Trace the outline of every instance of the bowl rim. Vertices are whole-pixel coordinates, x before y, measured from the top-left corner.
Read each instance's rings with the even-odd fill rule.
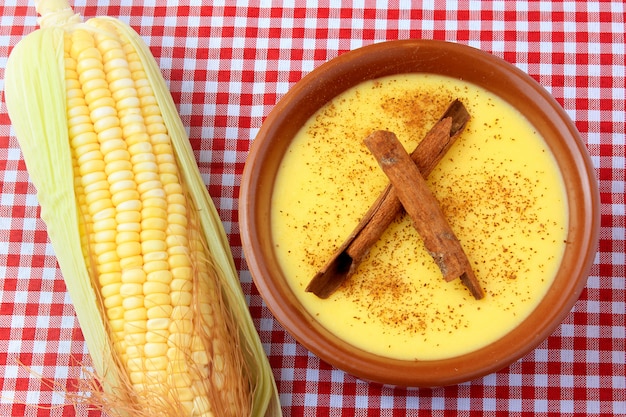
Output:
[[[504,368],[533,350],[555,330],[571,310],[583,290],[598,247],[600,221],[599,192],[593,164],[576,127],[560,104],[533,78],[505,60],[473,47],[457,43],[433,40],[397,40],[371,44],[345,53],[324,63],[297,82],[278,102],[266,118],[251,145],[241,180],[239,200],[240,231],[245,260],[255,285],[268,308],[276,319],[292,337],[320,359],[361,379],[373,382],[398,386],[429,387],[450,385],[473,380]],[[381,67],[373,64],[381,61],[380,56],[414,59],[421,72],[439,73],[437,61],[444,59],[464,65],[473,65],[475,74],[488,90],[490,77],[503,77],[498,81],[518,87],[508,97],[496,93],[507,101],[526,106],[523,100],[534,100],[541,109],[544,118],[535,117],[530,121],[540,125],[537,130],[559,131],[562,139],[549,145],[559,164],[567,164],[573,177],[566,185],[570,217],[567,247],[579,244],[577,253],[567,252],[560,269],[567,273],[557,273],[558,286],[553,283],[543,300],[530,317],[541,314],[542,320],[525,320],[516,328],[500,339],[476,351],[448,359],[412,361],[385,358],[353,347],[346,347],[341,339],[324,328],[301,306],[294,302],[294,294],[271,278],[272,272],[264,261],[264,256],[271,256],[272,237],[263,236],[259,228],[260,222],[268,222],[268,199],[262,201],[256,190],[272,186],[274,179],[260,173],[269,157],[274,159],[280,151],[274,148],[271,139],[288,120],[291,102],[311,98],[313,93],[323,96],[315,98],[321,102],[328,101],[346,88],[320,90],[323,79],[339,80],[349,72],[368,67],[363,79],[378,78],[411,64],[390,60]],[[468,68],[447,68],[445,74],[463,79]],[[437,57],[426,63],[425,57]],[[468,81],[482,85],[474,79]]]

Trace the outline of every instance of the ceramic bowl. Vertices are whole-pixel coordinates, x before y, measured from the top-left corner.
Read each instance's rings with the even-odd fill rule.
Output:
[[[557,101],[531,77],[500,58],[464,45],[430,40],[407,40],[373,44],[344,54],[320,66],[294,85],[269,114],[253,142],[242,177],[239,206],[242,243],[247,264],[260,294],[275,317],[296,340],[324,361],[359,378],[372,382],[402,386],[429,387],[455,384],[474,379],[502,369],[534,349],[552,333],[570,311],[584,287],[597,249],[599,226],[599,194],[591,160],[574,125]],[[517,108],[535,127],[544,138],[557,159],[564,179],[569,209],[569,228],[565,253],[556,278],[538,307],[518,326],[504,337],[481,349],[453,358],[428,361],[408,361],[385,358],[357,349],[324,328],[301,305],[289,286],[273,252],[270,213],[272,191],[279,164],[287,147],[304,122],[321,106],[345,90],[365,80],[396,74],[413,72],[439,74],[471,82],[496,94]]]

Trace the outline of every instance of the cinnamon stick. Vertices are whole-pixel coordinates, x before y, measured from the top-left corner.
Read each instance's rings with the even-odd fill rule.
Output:
[[[386,131],[376,131],[364,140],[366,145],[376,158],[379,164],[389,179],[399,199],[407,213],[411,218],[414,226],[424,241],[425,247],[436,263],[447,282],[460,277],[475,298],[479,299],[483,298],[484,294],[473,272],[469,261],[459,241],[450,227],[440,207],[436,198],[430,190],[424,178],[394,133]]]
[[[306,291],[311,292],[321,298],[327,298],[335,291],[352,275],[363,258],[369,250],[396,217],[404,211],[393,187],[389,184],[380,195],[353,231],[325,265],[313,278],[307,286]],[[469,114],[463,104],[459,100],[454,100],[439,120],[427,134],[411,154],[411,158],[424,177],[428,176],[456,140],[470,118]]]

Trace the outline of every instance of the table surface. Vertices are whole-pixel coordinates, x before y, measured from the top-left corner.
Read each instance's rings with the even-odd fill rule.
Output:
[[[76,0],[74,10],[86,17],[109,15],[127,21],[146,40],[158,62],[186,126],[202,174],[228,234],[251,314],[274,372],[285,416],[403,415],[428,410],[438,415],[615,415],[626,415],[625,338],[625,90],[625,1],[459,1],[435,2],[383,1],[331,2],[327,0],[299,2],[296,8],[268,0],[241,5],[237,2],[106,0]],[[321,361],[293,339],[272,316],[256,290],[243,257],[237,215],[239,184],[247,152],[264,118],[292,85],[322,63],[347,51],[376,42],[411,38],[439,39],[466,44],[494,54],[524,70],[554,95],[575,123],[590,154],[599,179],[602,206],[599,249],[586,286],[570,314],[548,339],[520,360],[498,372],[462,385],[430,389],[409,389],[365,383]],[[0,123],[0,416],[100,416],[98,412],[67,405],[62,391],[74,391],[83,366],[91,362],[40,214],[37,200],[1,96]],[[19,39],[37,28],[33,2],[6,0],[0,6],[0,90],[4,90],[4,71],[10,51]],[[59,386],[53,390],[38,375]]]

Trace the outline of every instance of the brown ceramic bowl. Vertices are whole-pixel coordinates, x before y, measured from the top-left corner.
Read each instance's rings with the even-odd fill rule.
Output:
[[[295,339],[323,360],[359,378],[385,384],[420,387],[449,385],[471,380],[502,369],[531,351],[552,333],[570,311],[584,287],[597,249],[599,226],[599,194],[591,161],[575,127],[561,107],[550,94],[529,76],[503,60],[473,48],[457,44],[426,40],[407,40],[375,44],[346,53],[324,64],[297,83],[278,103],[265,121],[254,141],[243,174],[240,196],[240,219],[243,247],[248,265],[257,288],[274,316]],[[288,285],[274,255],[270,219],[270,208],[273,185],[281,158],[293,137],[307,119],[321,106],[343,91],[365,80],[395,74],[412,72],[434,73],[469,81],[495,93],[513,105],[531,121],[555,154],[565,182],[569,209],[569,227],[566,251],[555,280],[542,301],[526,320],[505,336],[490,345],[471,353],[449,359],[428,361],[407,361],[384,358],[353,347],[321,326],[300,304]]]

